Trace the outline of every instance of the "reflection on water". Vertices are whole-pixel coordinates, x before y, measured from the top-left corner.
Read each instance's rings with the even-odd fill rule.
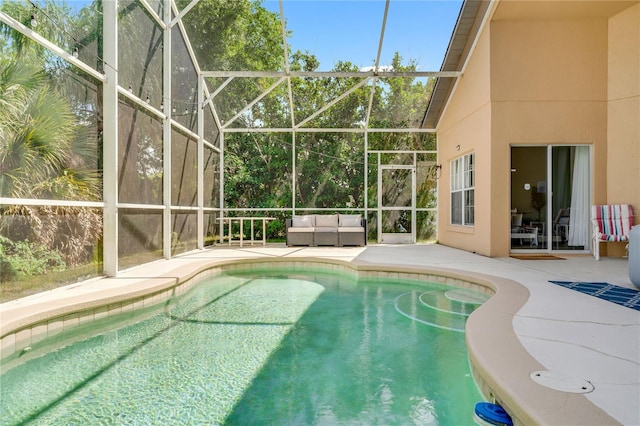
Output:
[[[393,303],[401,294],[412,293],[416,312],[423,308],[418,295],[444,287],[380,281],[357,282],[345,276],[299,272],[292,276],[225,274],[203,282],[187,294],[142,317],[130,313],[127,322],[109,320],[113,327],[51,349],[48,341],[35,348],[28,361],[19,363],[0,377],[1,424],[18,424],[30,421],[40,424],[309,424],[467,424],[471,418],[475,401],[482,399],[469,373],[463,333],[441,330],[400,315]]]

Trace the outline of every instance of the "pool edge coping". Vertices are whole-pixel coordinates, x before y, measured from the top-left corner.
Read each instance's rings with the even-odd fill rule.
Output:
[[[57,320],[68,326],[82,324],[80,313],[120,305],[119,309],[110,310],[100,317],[89,315],[94,321],[110,314],[116,315],[126,310],[158,304],[176,294],[176,288],[186,292],[194,282],[206,277],[239,267],[264,263],[336,265],[343,271],[352,270],[359,278],[372,274],[389,278],[426,280],[463,288],[472,288],[492,294],[489,300],[474,312],[467,321],[465,337],[469,360],[474,377],[481,391],[487,399],[504,407],[517,425],[548,424],[593,424],[606,425],[619,423],[583,395],[557,391],[540,386],[530,379],[529,373],[546,369],[522,345],[513,328],[513,319],[529,298],[529,291],[525,286],[513,280],[484,274],[444,268],[415,266],[400,266],[396,264],[372,264],[356,260],[348,261],[339,259],[308,257],[286,257],[260,258],[210,259],[191,260],[187,265],[179,265],[156,277],[138,277],[135,283],[115,288],[105,288],[89,293],[58,298],[11,309],[5,309],[9,302],[0,305],[0,347],[3,353],[7,346],[7,337],[15,336],[13,353],[27,346],[26,339],[39,324]],[[104,278],[96,281],[125,279],[136,280],[136,278]],[[78,315],[78,320],[73,320],[73,315]],[[16,317],[7,319],[13,313]]]

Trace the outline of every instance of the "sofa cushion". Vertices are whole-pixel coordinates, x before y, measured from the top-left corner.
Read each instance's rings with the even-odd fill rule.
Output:
[[[315,232],[315,228],[313,227],[291,227],[287,229],[288,234],[289,233],[311,233]]]
[[[362,226],[361,221],[361,216],[359,215],[354,215],[340,214],[339,217],[339,226],[342,227],[360,227]]]
[[[315,218],[315,226],[318,227],[332,227],[337,228],[338,226],[338,217],[337,213],[332,215],[316,215]]]
[[[338,228],[338,232],[343,233],[364,233],[364,227],[360,226],[356,227],[344,227],[342,226]]]
[[[315,215],[294,215],[292,219],[292,227],[299,228],[301,227],[312,228],[315,226]]]
[[[316,233],[337,233],[338,231],[338,227],[319,227],[317,226],[314,228]]]

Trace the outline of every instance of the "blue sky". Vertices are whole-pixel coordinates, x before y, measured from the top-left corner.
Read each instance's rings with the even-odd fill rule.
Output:
[[[386,0],[284,0],[283,5],[288,30],[293,31],[293,35],[289,42],[293,50],[307,50],[317,56],[320,61],[320,70],[325,71],[331,70],[338,61],[349,61],[361,68],[373,66],[377,53]],[[380,62],[382,66],[390,64],[394,52],[398,51],[403,59],[403,64],[407,64],[409,59],[416,60],[419,71],[438,71],[440,67],[462,4],[462,0],[390,0],[389,8]],[[264,0],[263,7],[279,14],[279,0]],[[90,2],[88,0],[67,0],[70,7],[79,9]]]
[[[385,0],[284,0],[283,6],[288,29],[293,31],[293,37],[288,40],[293,50],[307,50],[317,56],[320,61],[320,70],[330,70],[338,60],[348,60],[361,68],[373,65],[377,54],[385,4]],[[439,70],[461,6],[461,0],[391,0],[387,20],[380,65],[389,65],[395,51],[399,51],[405,65],[410,58],[416,60],[420,71],[435,71]],[[269,10],[280,13],[278,0],[265,0],[263,6]]]

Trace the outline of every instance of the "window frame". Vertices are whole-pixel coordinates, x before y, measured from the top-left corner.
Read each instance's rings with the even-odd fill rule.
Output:
[[[450,224],[461,226],[475,226],[475,214],[474,210],[475,204],[475,153],[471,152],[451,160],[450,165]]]

